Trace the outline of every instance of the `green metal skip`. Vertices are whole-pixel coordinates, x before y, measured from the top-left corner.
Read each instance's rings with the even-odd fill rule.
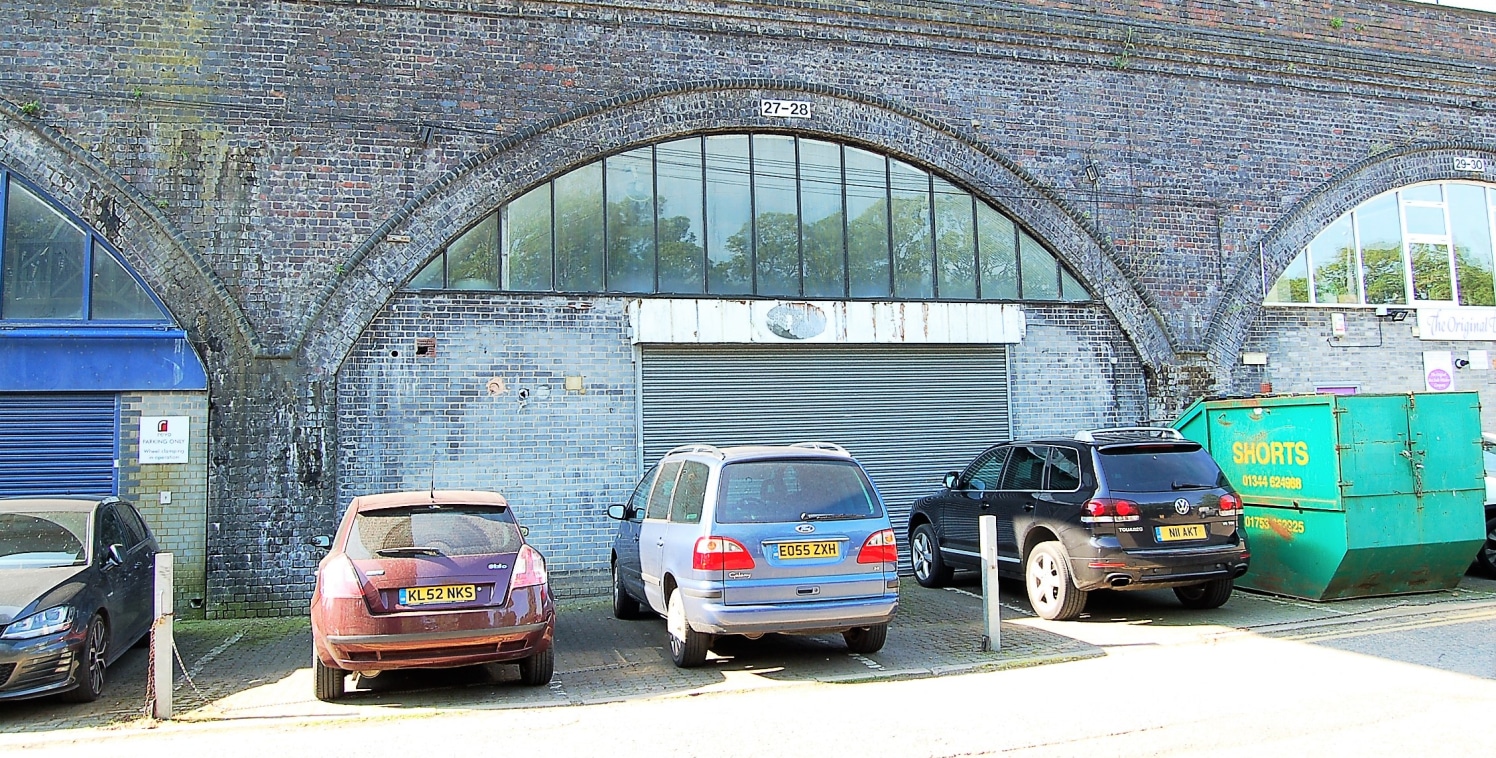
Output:
[[[1251,567],[1238,586],[1315,601],[1431,591],[1455,587],[1484,541],[1484,478],[1478,393],[1452,392],[1389,395],[1292,395],[1195,402],[1174,425],[1183,435],[1204,445],[1245,500],[1242,528],[1251,552]]]

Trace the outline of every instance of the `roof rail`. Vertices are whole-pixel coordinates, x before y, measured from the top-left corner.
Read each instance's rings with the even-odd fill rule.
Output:
[[[791,444],[792,447],[831,451],[850,456],[850,453],[843,447],[835,443],[822,441],[805,441]]]
[[[676,447],[668,451],[665,455],[670,455],[680,453],[704,453],[716,456],[721,459],[725,459],[725,453],[715,446],[709,444],[699,443],[693,443]]]
[[[1183,435],[1175,429],[1163,427],[1117,427],[1080,431],[1075,434],[1074,439],[1085,442],[1100,442],[1112,440],[1124,440],[1132,438],[1145,437],[1157,439],[1180,440],[1184,439]]]

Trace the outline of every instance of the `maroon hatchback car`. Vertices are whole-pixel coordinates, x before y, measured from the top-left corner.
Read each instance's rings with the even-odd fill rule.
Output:
[[[353,499],[335,537],[316,538],[313,543],[331,550],[319,565],[311,609],[315,697],[327,701],[344,695],[347,672],[370,678],[391,669],[442,668],[517,661],[524,685],[544,685],[552,679],[554,612],[543,556],[524,541],[524,533],[503,496],[491,492],[433,490],[364,496]]]

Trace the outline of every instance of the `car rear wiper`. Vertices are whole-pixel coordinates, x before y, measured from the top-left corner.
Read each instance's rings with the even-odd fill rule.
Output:
[[[805,512],[800,515],[800,521],[847,520],[861,519],[866,517],[856,514],[815,513]]]
[[[1171,482],[1171,489],[1177,491],[1177,490],[1196,489],[1211,489],[1212,485],[1189,483]]]
[[[409,557],[420,556],[441,557],[445,555],[440,549],[434,547],[420,546],[412,546],[408,547],[385,548],[376,551],[377,554],[383,557]]]

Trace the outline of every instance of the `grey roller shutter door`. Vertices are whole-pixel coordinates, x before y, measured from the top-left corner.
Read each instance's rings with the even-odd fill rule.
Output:
[[[746,345],[731,347],[643,346],[641,370],[642,441],[646,466],[677,445],[700,441],[721,446],[744,444],[784,444],[807,440],[824,440],[843,445],[864,465],[881,493],[902,546],[912,502],[938,488],[945,472],[961,468],[986,447],[1009,438],[1007,350],[1000,346],[825,346],[765,347]],[[907,568],[906,548],[900,563]]]
[[[118,432],[117,397],[111,394],[58,394],[22,395],[0,394],[0,496],[108,495],[116,493],[116,455]]]

